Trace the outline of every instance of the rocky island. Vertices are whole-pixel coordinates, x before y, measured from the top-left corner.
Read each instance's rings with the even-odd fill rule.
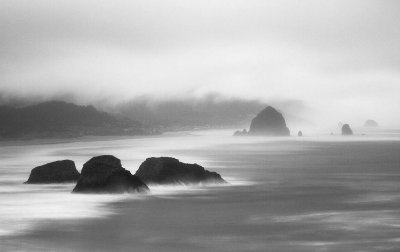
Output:
[[[353,132],[349,124],[343,124],[342,129],[342,135],[353,135]]]
[[[257,115],[251,122],[250,128],[248,132],[244,131],[237,131],[233,134],[236,136],[251,135],[278,136],[290,136],[290,131],[286,124],[286,122],[282,114],[272,107],[268,106]]]
[[[84,164],[81,172],[81,176],[78,181],[77,184],[73,190],[74,193],[124,193],[143,192],[148,191],[147,185],[138,177],[132,174],[127,170],[123,168],[119,159],[110,155],[104,155],[102,156],[94,157]]]
[[[57,161],[36,167],[31,171],[29,178],[25,183],[28,184],[40,184],[57,183],[61,183],[76,182],[80,176],[80,175],[75,166],[75,163],[71,160],[60,160],[62,161]]]
[[[234,136],[244,136],[248,134],[247,130],[245,129],[241,130],[243,131],[238,130],[234,132]]]
[[[204,183],[226,183],[218,173],[209,171],[205,169],[201,166],[197,164],[192,164],[182,163],[177,159],[169,157],[153,157],[151,158],[147,158],[140,166],[135,175],[142,179],[145,183],[160,184],[181,184]]]
[[[364,125],[366,127],[377,127],[380,125],[374,120],[369,119],[369,120],[366,121]]]

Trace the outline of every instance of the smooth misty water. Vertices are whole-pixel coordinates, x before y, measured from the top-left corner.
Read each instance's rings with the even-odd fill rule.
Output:
[[[375,137],[371,136],[342,137],[266,138],[230,137],[231,131],[208,131],[210,132],[179,133],[164,136],[135,139],[0,147],[0,250],[46,251],[400,251],[400,138],[396,136]],[[103,154],[113,154],[121,159],[124,167],[134,173],[144,159],[151,156],[174,156],[185,162],[196,162],[219,173],[231,183],[227,186],[188,186],[151,187],[152,192],[146,195],[78,195],[69,193],[75,185],[23,185],[32,167],[54,160],[67,158],[75,160],[78,168],[91,157]]]

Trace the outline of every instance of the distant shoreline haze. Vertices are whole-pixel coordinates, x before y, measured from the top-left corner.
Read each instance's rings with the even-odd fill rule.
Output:
[[[206,99],[194,100],[182,100],[160,101],[154,104],[150,100],[140,99],[112,107],[104,107],[97,109],[93,105],[81,106],[69,102],[57,101],[37,102],[30,105],[33,101],[22,101],[14,102],[8,101],[8,105],[0,106],[0,139],[68,138],[73,138],[86,136],[139,135],[157,134],[167,131],[176,131],[200,129],[240,129],[249,128],[251,119],[268,104],[253,100],[228,99],[224,100],[217,96],[210,96]],[[316,123],[310,121],[301,102],[271,102],[285,117],[288,126],[294,132],[303,131],[304,135],[326,134],[331,132],[335,134],[340,134],[340,126],[336,123],[321,127]],[[386,129],[385,127],[369,128],[362,125],[350,122],[356,134],[362,134],[380,129]]]

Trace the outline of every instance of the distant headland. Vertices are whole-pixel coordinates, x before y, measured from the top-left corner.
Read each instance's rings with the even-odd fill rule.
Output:
[[[69,138],[87,136],[127,135],[142,135],[157,134],[158,131],[137,121],[122,117],[120,117],[104,112],[98,110],[92,106],[81,106],[71,103],[59,101],[51,101],[23,107],[0,106],[0,140],[19,139],[56,138]]]

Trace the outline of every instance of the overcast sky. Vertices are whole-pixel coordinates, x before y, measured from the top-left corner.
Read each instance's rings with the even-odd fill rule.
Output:
[[[150,0],[133,1],[71,0],[26,1],[14,0],[1,0],[0,5],[0,92],[8,95],[49,97],[66,95],[73,96],[77,101],[89,103],[101,99],[118,102],[145,95],[158,99],[169,99],[183,97],[199,97],[215,91],[227,97],[264,100],[301,100],[319,116],[327,114],[332,121],[351,121],[373,118],[391,126],[400,124],[400,1],[336,0],[295,1],[207,0],[156,1]]]

